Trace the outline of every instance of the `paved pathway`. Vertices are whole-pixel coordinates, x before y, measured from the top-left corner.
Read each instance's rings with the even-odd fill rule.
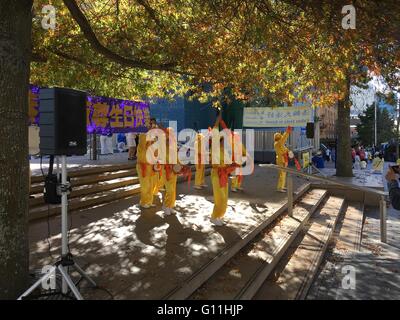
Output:
[[[360,300],[370,299],[374,300],[383,299],[400,299],[400,212],[389,207],[387,213],[387,244],[380,243],[380,225],[379,208],[366,206],[364,210],[364,221],[362,238],[360,251],[356,252],[349,252],[334,244],[331,247],[326,260],[321,268],[319,276],[309,293],[308,299],[333,299],[337,300],[356,299]],[[355,287],[350,286],[348,281],[353,274]],[[383,186],[387,192],[387,186],[383,182]],[[389,164],[387,162],[384,172],[386,171]]]
[[[189,190],[187,183],[180,183],[178,189],[177,214],[165,217],[162,212],[160,202],[156,208],[142,212],[138,206],[138,198],[134,197],[91,209],[72,214],[70,245],[72,252],[99,284],[112,292],[116,299],[157,299],[163,296],[223,250],[245,236],[286,202],[286,194],[275,192],[277,172],[256,167],[255,173],[244,180],[245,192],[230,194],[229,207],[226,215],[227,225],[222,227],[215,227],[208,221],[212,208],[212,191],[210,187],[201,191],[194,190],[192,185]],[[51,262],[46,239],[48,225],[46,221],[40,221],[30,225],[31,257],[31,268],[38,268]],[[60,249],[60,218],[51,218],[50,225],[52,255],[57,256]],[[107,294],[100,290],[89,290],[84,290],[85,297],[107,299]],[[306,182],[294,178],[294,185],[297,189]],[[210,185],[209,176],[206,181]]]

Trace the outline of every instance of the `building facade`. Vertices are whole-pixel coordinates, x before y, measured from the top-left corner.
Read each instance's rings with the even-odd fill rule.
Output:
[[[216,118],[216,110],[211,103],[201,103],[197,100],[192,100],[182,96],[178,96],[173,99],[156,99],[154,102],[150,103],[150,116],[155,119],[164,127],[169,127],[169,121],[177,121],[177,130],[180,131],[185,128],[193,129],[197,131],[202,129],[206,129],[214,125]]]
[[[326,142],[327,143],[334,142],[336,139],[336,126],[338,114],[337,105],[336,103],[335,105],[327,107],[322,107],[318,108],[317,113],[318,120],[319,124],[319,138],[322,143]]]

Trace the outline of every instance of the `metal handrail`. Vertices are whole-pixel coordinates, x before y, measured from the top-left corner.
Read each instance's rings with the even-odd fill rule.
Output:
[[[315,147],[311,145],[309,146],[307,146],[293,150],[296,152],[300,152],[313,149]]]
[[[268,168],[280,171],[284,171],[288,173],[287,189],[288,201],[288,212],[289,216],[292,216],[293,208],[293,186],[292,175],[305,177],[305,178],[322,181],[327,183],[349,188],[355,190],[367,193],[375,194],[380,196],[379,206],[380,208],[380,232],[381,242],[387,243],[387,214],[386,197],[388,196],[388,192],[383,191],[368,187],[357,186],[353,184],[324,177],[313,175],[296,170],[292,168],[284,167],[272,164],[259,164],[260,167]]]
[[[371,193],[376,194],[380,196],[389,196],[388,192],[383,191],[368,187],[358,186],[351,183],[341,181],[325,177],[308,174],[289,167],[284,167],[272,164],[259,164],[260,167],[264,167],[273,169],[278,170],[282,170],[295,175],[302,176],[307,178],[321,181],[350,188],[356,190],[368,193]]]

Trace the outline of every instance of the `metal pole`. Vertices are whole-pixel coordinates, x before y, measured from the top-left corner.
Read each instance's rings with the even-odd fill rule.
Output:
[[[292,176],[289,172],[287,175],[287,188],[288,206],[288,214],[289,216],[293,216],[293,181]]]
[[[58,156],[56,156],[56,172],[57,178],[59,177],[60,173],[60,161]]]
[[[70,288],[77,300],[83,300],[83,298],[80,293],[79,291],[70,277],[67,272],[62,265],[59,265],[58,268],[62,276],[63,282],[63,287],[64,287],[64,282],[66,285],[66,291],[68,287]],[[63,290],[63,294],[67,292],[64,292],[64,288]]]
[[[98,160],[97,147],[97,137],[96,133],[93,133],[91,136],[91,160]]]
[[[62,244],[62,258],[68,254],[68,221],[67,216],[68,206],[67,191],[64,189],[67,183],[67,172],[66,157],[64,154],[61,158],[61,168],[62,172],[61,181],[62,186],[61,189],[62,194],[61,199],[61,222]],[[65,295],[68,289],[66,282],[63,277],[62,286],[62,291]]]
[[[309,162],[308,166],[307,171],[308,174],[312,174],[312,165],[311,167],[312,161],[312,150],[313,152],[312,148],[313,146],[311,138],[309,141]]]
[[[386,201],[384,196],[381,196],[380,205],[380,230],[381,242],[386,243],[387,243],[387,212]]]

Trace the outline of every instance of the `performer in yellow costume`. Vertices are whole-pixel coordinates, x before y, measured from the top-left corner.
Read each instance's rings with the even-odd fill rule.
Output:
[[[246,158],[247,152],[245,146],[243,145],[239,135],[237,133],[233,133],[233,143],[232,148],[233,154],[232,159],[234,164],[235,160],[235,157],[234,159],[235,151],[235,147],[236,145],[238,149],[240,144],[242,145],[242,156]],[[233,176],[231,182],[231,191],[233,192],[237,192],[237,190],[243,191],[244,189],[242,188],[243,176],[242,174],[238,174]]]
[[[274,147],[276,154],[276,164],[279,166],[286,167],[288,163],[288,157],[287,155],[289,150],[285,145],[286,142],[289,136],[293,129],[289,126],[286,131],[282,136],[282,134],[278,132],[274,134]],[[286,178],[286,172],[282,170],[280,170],[279,175],[277,186],[277,191],[281,192],[285,192]]]
[[[164,177],[165,193],[163,204],[163,209],[165,214],[168,215],[175,213],[174,206],[175,208],[176,195],[176,191],[177,179],[178,175],[173,169],[174,163],[173,159],[170,159],[169,148],[170,138],[169,140],[169,135],[174,134],[171,128],[166,129],[167,134],[166,141],[167,144],[166,164],[162,165],[162,176]],[[175,144],[174,145],[171,151],[176,153],[175,159],[177,159],[177,152],[176,139],[173,137],[171,143]]]
[[[218,226],[222,226],[224,223],[222,219],[225,214],[227,208],[228,198],[228,194],[229,176],[238,166],[234,164],[230,165],[224,163],[224,147],[223,138],[220,141],[220,155],[219,164],[212,163],[211,178],[212,185],[213,189],[214,202],[214,206],[211,218],[212,223]]]
[[[153,201],[154,177],[153,165],[149,163],[146,158],[146,153],[148,148],[151,144],[151,142],[146,140],[146,134],[140,134],[139,138],[139,142],[137,152],[137,171],[139,178],[141,191],[140,194],[140,204],[143,208],[147,208],[154,207]]]
[[[201,189],[208,186],[205,183],[205,165],[202,160],[201,153],[203,146],[205,142],[205,136],[200,133],[198,133],[196,138],[197,140],[197,145],[195,149],[195,153],[197,150],[198,160],[195,166],[196,167],[195,178],[195,184],[194,188],[197,189]]]
[[[165,176],[163,173],[162,167],[163,166],[159,165],[160,169],[160,171],[156,171],[153,176],[153,195],[157,195],[159,192],[160,191],[165,191],[165,187],[164,189],[165,183]],[[155,157],[157,157],[158,153],[158,149],[155,154]]]

